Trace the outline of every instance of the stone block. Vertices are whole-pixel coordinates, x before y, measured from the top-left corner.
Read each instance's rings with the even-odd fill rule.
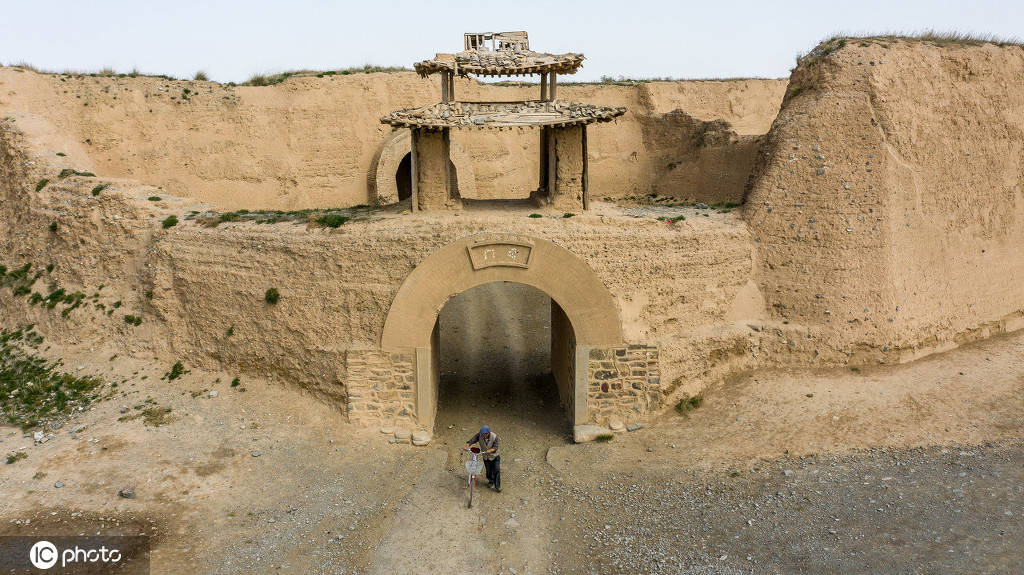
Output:
[[[574,443],[580,443],[587,442],[596,440],[599,435],[611,434],[611,430],[607,428],[595,425],[575,425],[573,432]]]

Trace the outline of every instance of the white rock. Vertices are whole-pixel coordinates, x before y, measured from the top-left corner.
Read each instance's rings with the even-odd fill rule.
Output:
[[[394,433],[395,439],[399,442],[409,442],[411,438],[411,431],[407,429],[397,429]]]
[[[383,434],[390,435],[394,434],[395,430],[395,428],[390,426],[384,426],[380,428],[380,432]]]
[[[412,444],[416,446],[425,446],[429,444],[432,438],[430,433],[424,430],[418,430],[411,435]]]
[[[598,436],[611,433],[611,431],[604,427],[593,425],[578,425],[574,427],[574,442],[579,443],[587,442],[596,440]]]
[[[210,398],[214,398],[218,396],[218,391],[212,390],[214,391],[209,391],[208,396]]]
[[[614,432],[620,432],[625,430],[625,425],[621,418],[615,417],[611,417],[608,422],[609,429]]]

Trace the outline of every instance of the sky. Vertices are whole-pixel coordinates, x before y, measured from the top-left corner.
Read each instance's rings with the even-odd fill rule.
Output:
[[[255,74],[300,69],[337,69],[361,65],[406,66],[439,53],[460,51],[463,32],[528,30],[532,50],[547,52],[583,52],[587,57],[582,70],[569,80],[591,81],[604,76],[634,78],[672,77],[677,78],[787,77],[798,55],[832,34],[875,34],[893,31],[948,30],[1012,37],[1024,34],[1024,1],[943,1],[906,0],[726,1],[522,1],[448,0],[336,2],[309,0],[269,1],[117,0],[0,0],[0,11],[5,21],[0,32],[0,64],[28,63],[46,71],[97,71],[103,68],[187,78],[202,70],[213,80],[240,82]]]

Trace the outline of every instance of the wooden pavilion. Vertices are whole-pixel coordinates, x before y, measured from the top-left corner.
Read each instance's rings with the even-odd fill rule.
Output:
[[[538,188],[531,196],[534,202],[568,211],[588,209],[588,191],[586,126],[591,123],[610,121],[626,112],[624,107],[608,107],[562,101],[556,98],[558,74],[573,74],[581,67],[584,56],[576,53],[550,54],[530,51],[526,32],[505,32],[501,33],[466,33],[464,40],[464,50],[455,54],[437,54],[434,59],[415,63],[415,69],[422,76],[441,74],[441,101],[437,104],[392,112],[380,120],[397,128],[411,129],[412,203],[414,210],[457,209],[462,206],[449,168],[450,134],[452,129],[540,128],[540,171]],[[540,74],[540,97],[536,100],[505,102],[469,102],[456,100],[454,92],[454,76],[489,76],[508,77]]]

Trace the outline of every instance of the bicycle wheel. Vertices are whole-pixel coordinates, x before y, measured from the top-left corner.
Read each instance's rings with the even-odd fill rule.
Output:
[[[470,478],[469,492],[468,497],[468,508],[472,507],[473,498],[475,483],[475,475]]]

